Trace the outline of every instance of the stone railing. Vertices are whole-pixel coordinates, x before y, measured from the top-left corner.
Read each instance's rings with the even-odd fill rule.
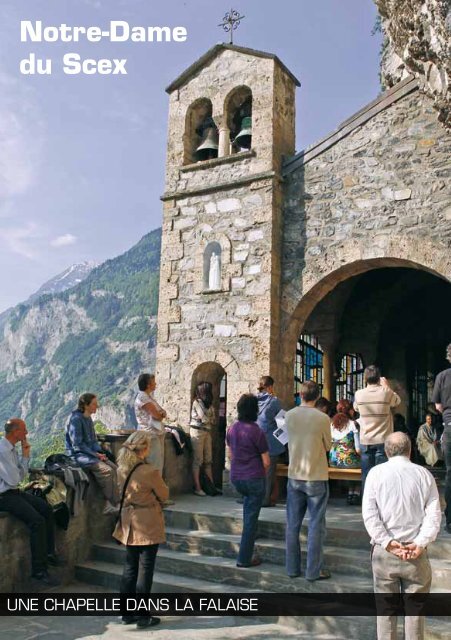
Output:
[[[89,557],[93,544],[110,539],[115,521],[115,517],[103,515],[104,499],[96,483],[91,481],[87,494],[76,516],[71,517],[68,530],[56,529],[56,542],[58,554],[64,559],[65,565],[60,569],[55,570],[64,585],[73,580],[75,566]],[[0,592],[26,592],[30,590],[29,578],[31,571],[29,532],[26,526],[13,516],[0,512],[0,555],[1,559]],[[164,477],[171,490],[171,496],[192,490],[191,470],[192,457],[187,452],[177,457],[171,440],[171,436],[167,434],[165,445],[165,464]],[[111,434],[99,437],[105,447],[109,448],[115,456],[128,435]]]

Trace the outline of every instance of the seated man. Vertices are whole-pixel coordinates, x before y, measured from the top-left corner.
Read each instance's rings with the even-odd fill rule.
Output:
[[[106,455],[102,450],[96,436],[92,415],[98,410],[98,402],[96,396],[90,393],[85,393],[79,398],[77,410],[73,411],[66,429],[66,448],[69,455],[84,469],[92,473],[96,481],[99,485],[107,502],[104,510],[105,514],[117,512],[119,499],[117,480],[117,467],[113,462],[109,461]]]
[[[18,486],[28,473],[30,454],[30,444],[26,441],[27,431],[25,422],[18,418],[10,418],[5,425],[5,437],[0,440],[0,511],[8,512],[25,523],[30,531],[30,536],[32,567],[32,577],[44,586],[51,586],[58,583],[49,576],[47,569],[48,564],[56,565],[60,564],[55,554],[54,525],[53,513],[51,508],[44,499],[20,490]],[[21,442],[22,456],[17,452],[16,445]]]

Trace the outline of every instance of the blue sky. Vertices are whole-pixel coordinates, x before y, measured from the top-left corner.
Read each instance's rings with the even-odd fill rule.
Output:
[[[47,0],[2,0],[0,11],[0,311],[25,299],[48,279],[73,263],[89,260],[103,261],[127,250],[147,232],[160,225],[166,141],[168,97],[164,89],[176,76],[217,42],[227,41],[228,36],[217,27],[231,3],[214,0]],[[303,84],[297,95],[297,146],[298,151],[322,137],[379,93],[378,71],[380,35],[370,35],[377,15],[372,0],[236,0],[232,6],[246,16],[234,38],[237,44],[276,53]],[[42,20],[45,25],[106,26],[110,20],[125,20],[136,26],[185,26],[189,34],[186,43],[20,43],[20,20]],[[62,73],[62,55],[72,51],[91,58],[127,58],[128,76],[68,76]],[[52,76],[24,76],[19,73],[19,61],[31,53],[54,60]]]

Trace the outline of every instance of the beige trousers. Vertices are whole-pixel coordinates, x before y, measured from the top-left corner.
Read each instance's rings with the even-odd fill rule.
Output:
[[[154,467],[154,468],[159,470],[161,475],[163,475],[164,461],[164,454],[165,438],[166,432],[164,431],[158,435],[153,433],[149,433],[150,451],[149,455],[146,459],[146,462]]]
[[[404,561],[384,549],[379,545],[375,545],[372,556],[372,564],[375,593],[429,593],[432,577],[430,564],[426,550],[418,559]],[[406,616],[404,622],[404,640],[424,640],[425,620],[423,616]],[[397,616],[377,616],[377,640],[397,640]]]
[[[202,465],[208,467],[212,465],[212,440],[211,433],[205,430],[190,428],[190,434],[193,453],[193,470],[199,470]]]
[[[120,501],[117,479],[117,467],[112,461],[107,460],[105,461],[99,461],[98,463],[89,466],[89,471],[91,472],[102,491],[105,498],[108,501],[113,505],[117,505]]]

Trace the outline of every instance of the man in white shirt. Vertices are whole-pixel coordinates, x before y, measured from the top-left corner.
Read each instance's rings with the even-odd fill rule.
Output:
[[[362,506],[364,523],[371,538],[374,587],[375,593],[429,593],[431,585],[431,569],[426,548],[436,538],[440,528],[441,514],[438,490],[434,479],[428,470],[410,462],[410,439],[403,432],[395,432],[385,439],[385,452],[389,460],[370,470],[367,477]],[[397,616],[377,616],[377,634],[379,640],[397,640]],[[424,616],[406,616],[405,621],[405,640],[422,640],[424,636]]]
[[[139,391],[136,397],[134,406],[138,429],[148,431],[150,438],[150,453],[147,462],[159,470],[161,474],[163,473],[164,461],[164,448],[165,430],[162,421],[167,416],[166,411],[154,400],[153,393],[156,388],[155,374],[143,373],[138,377],[138,385]]]
[[[40,587],[54,586],[59,583],[49,575],[47,568],[49,564],[56,566],[62,564],[55,554],[54,522],[52,509],[45,500],[20,489],[19,485],[28,474],[31,447],[27,440],[27,430],[25,422],[19,418],[10,418],[5,425],[5,437],[0,439],[0,511],[5,511],[22,521],[28,527],[30,534],[31,557],[32,565],[32,577]],[[20,444],[21,448],[21,456],[15,447]]]

